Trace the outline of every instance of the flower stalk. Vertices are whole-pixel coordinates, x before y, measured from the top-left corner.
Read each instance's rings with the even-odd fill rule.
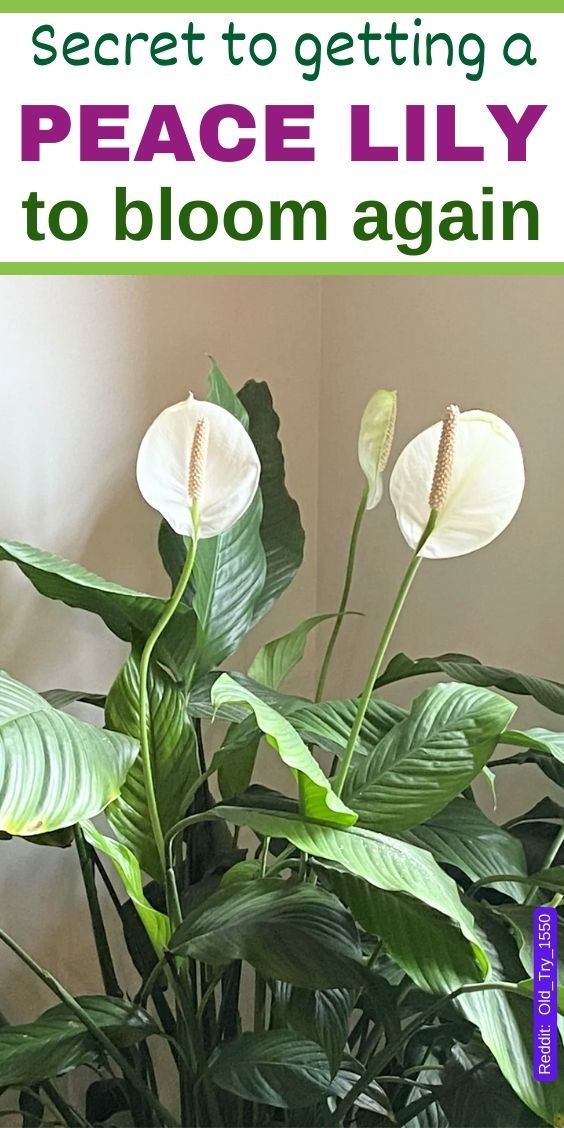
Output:
[[[333,790],[341,796],[377,678],[393,634],[422,559],[420,553],[427,540],[434,530],[440,510],[446,504],[454,463],[456,429],[459,412],[457,407],[451,405],[445,410],[429,498],[429,515],[424,529],[403,579],[387,620],[371,666],[363,692],[359,700],[355,717],[343,756],[333,782]]]
[[[350,542],[343,588],[337,615],[327,645],[321,667],[314,700],[318,703],[322,698],[333,654],[340,632],[347,607],[352,583],[359,537],[363,520],[367,510],[368,492],[368,484],[363,490],[353,526]]]
[[[187,485],[188,498],[191,502],[190,508],[192,536],[189,541],[185,538],[187,551],[182,571],[175,589],[162,614],[149,636],[143,650],[140,663],[139,678],[140,743],[146,796],[151,827],[160,862],[163,880],[166,880],[167,868],[165,844],[158,807],[151,751],[150,726],[150,713],[148,705],[148,676],[151,658],[157,643],[179,606],[191,577],[197,553],[200,527],[200,508],[203,495],[210,426],[208,418],[200,417],[196,423],[189,459]]]

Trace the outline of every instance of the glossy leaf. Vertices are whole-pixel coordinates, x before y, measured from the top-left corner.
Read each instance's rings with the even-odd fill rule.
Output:
[[[93,817],[102,811],[118,793],[138,753],[138,744],[126,736],[108,733],[53,708],[43,697],[0,671],[0,829],[10,834],[26,836],[36,835],[70,826],[82,819]]]
[[[357,758],[347,778],[344,794],[347,801],[358,812],[361,823],[373,829],[400,831],[415,826],[440,811],[481,772],[515,711],[515,706],[504,698],[487,690],[454,683],[432,686],[417,697],[408,716],[392,728],[367,757]]]
[[[278,435],[280,420],[274,409],[271,395],[267,383],[250,380],[239,391],[238,398],[247,412],[250,436],[253,441],[261,462],[260,490],[264,501],[260,532],[266,559],[266,574],[264,584],[254,607],[253,625],[266,614],[291,583],[303,560],[305,536],[300,519],[299,507],[286,489],[284,457]]]
[[[377,1082],[373,1080],[359,1096],[355,1102],[356,1106],[395,1122],[390,1100],[385,1091]],[[346,1096],[351,1089],[358,1081],[365,1071],[363,1065],[348,1054],[343,1061],[341,1067],[333,1078],[331,1084],[331,1094],[340,1099]]]
[[[15,563],[40,594],[99,616],[113,633],[125,641],[133,641],[134,637],[146,639],[167,606],[165,600],[129,589],[103,579],[81,567],[53,554],[36,549],[27,545],[3,540],[0,544],[0,559]],[[157,644],[156,652],[163,662],[181,676],[189,667],[193,653],[195,626],[193,613],[184,606],[177,613]]]
[[[474,882],[495,874],[512,873],[523,876],[527,874],[526,860],[522,844],[505,830],[489,820],[475,803],[462,797],[457,797],[440,812],[421,825],[404,832],[401,837],[406,841],[430,851],[438,862],[456,867]],[[498,889],[514,900],[521,901],[525,896],[524,886],[501,881],[492,883],[492,887]]]
[[[165,835],[186,813],[191,788],[199,774],[194,728],[186,713],[186,692],[165,670],[153,664],[149,672],[148,694],[150,745],[158,810],[162,830]],[[160,864],[152,833],[144,783],[143,763],[140,755],[130,769],[118,798],[107,808],[106,815],[118,839],[132,850],[144,871],[156,878],[161,878]],[[118,675],[109,693],[106,708],[106,723],[109,729],[125,733],[138,739],[140,734],[139,713],[139,654],[134,650]]]
[[[483,1039],[495,1058],[503,1075],[520,1098],[532,1111],[551,1125],[564,1105],[564,1082],[561,1078],[550,1085],[534,1082],[531,1065],[533,1054],[531,1007],[530,1000],[499,990],[460,995],[456,1004],[468,1020],[477,1026]],[[493,980],[518,980],[519,974],[515,950],[506,930],[498,928],[491,934],[494,941],[486,942]]]
[[[107,856],[112,862],[123,884],[141,919],[156,952],[160,957],[170,938],[170,923],[167,916],[152,907],[144,894],[140,866],[135,856],[128,847],[104,835],[91,823],[83,823],[82,828],[86,839],[94,848]]]
[[[263,735],[253,720],[249,719],[238,724],[234,723],[228,729],[218,754],[220,761],[217,779],[222,799],[227,800],[247,790],[251,783],[260,744]]]
[[[354,991],[341,987],[323,990],[315,990],[281,985],[282,989],[280,993],[283,1007],[284,1023],[292,1028],[299,1035],[319,1044],[326,1054],[334,1074],[341,1063],[344,1049],[349,1033],[350,1019],[357,995]]]
[[[210,964],[225,964],[237,959],[246,960],[263,976],[288,982],[300,987],[325,988],[361,985],[366,977],[358,935],[353,919],[334,895],[309,884],[294,884],[275,879],[265,879],[227,885],[214,894],[186,918],[171,939],[170,950]]]
[[[287,813],[230,806],[217,806],[210,814],[236,825],[247,826],[259,834],[286,839],[299,849],[316,857],[335,863],[344,870],[367,881],[377,888],[405,893],[435,908],[457,924],[466,938],[476,945],[476,954],[485,973],[488,962],[480,956],[480,942],[472,916],[461,902],[456,885],[453,880],[443,873],[432,857],[425,851],[392,838],[356,827],[342,829],[325,825]]]
[[[317,626],[337,616],[333,614],[321,614],[306,619],[291,631],[284,635],[269,642],[259,650],[248,670],[248,676],[258,682],[273,689],[277,689],[288,675],[299,663],[303,658],[308,637],[312,630]]]
[[[99,1056],[99,1047],[81,1021],[62,1004],[47,1011],[33,1022],[24,1025],[0,1026],[0,1086],[15,1087],[34,1084],[58,1076],[82,1065],[95,1063]],[[85,995],[77,1000],[96,1024],[112,1041],[117,1047],[127,1047],[138,1043],[157,1031],[154,1022],[144,1010],[124,1000]]]
[[[406,654],[399,654],[393,658],[376,682],[376,689],[411,677],[439,673],[445,674],[456,681],[482,687],[493,687],[510,694],[531,696],[542,705],[558,714],[564,714],[564,684],[552,680],[530,675],[523,675],[507,669],[484,665],[477,659],[466,655],[450,653],[431,658],[410,659]]]
[[[262,509],[262,496],[259,490],[248,509],[232,528],[216,537],[200,540],[190,584],[184,600],[191,603],[198,622],[196,649],[196,677],[200,677],[233,653],[252,625],[255,604],[264,585],[266,570],[265,556],[260,536]],[[231,413],[247,428],[248,422],[246,411],[213,361],[209,376],[209,400]],[[178,578],[186,554],[185,541],[164,524],[159,539],[159,547],[164,564],[174,584]]]
[[[314,704],[307,703],[299,704],[291,713],[292,723],[308,743],[313,743],[322,749],[340,756],[346,747],[356,712],[358,703],[355,698],[331,700]],[[375,695],[371,699],[355,749],[355,758],[369,755],[386,734],[406,716],[406,712],[398,706]]]
[[[310,1106],[329,1092],[331,1080],[329,1064],[324,1053],[316,1043],[300,1038],[292,1032],[283,1030],[260,1033],[245,1033],[232,1041],[224,1043],[211,1061],[210,1075],[215,1084],[248,1100],[280,1108],[298,1108]]]
[[[356,816],[333,791],[322,770],[299,735],[287,720],[226,674],[224,674],[214,684],[211,695],[213,705],[220,706],[225,703],[238,703],[253,712],[259,728],[264,734],[268,742],[278,753],[283,762],[290,768],[299,781],[305,813],[314,818],[323,818],[346,825],[356,821]]]
[[[365,882],[346,874],[340,874],[335,877],[332,883],[336,891],[349,907],[361,927],[381,939],[387,952],[422,990],[445,995],[453,990],[453,982],[459,986],[465,983],[480,982],[483,978],[483,969],[477,963],[473,952],[459,931],[441,914],[423,904],[403,895],[374,889]]]

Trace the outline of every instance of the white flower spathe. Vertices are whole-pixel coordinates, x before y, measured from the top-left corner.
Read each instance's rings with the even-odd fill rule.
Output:
[[[149,427],[140,445],[137,463],[137,479],[140,491],[147,502],[161,514],[177,534],[193,536],[191,511],[192,503],[188,485],[191,454],[198,421],[204,419],[210,425],[203,478],[202,493],[199,503],[199,537],[205,538],[215,537],[231,528],[248,509],[258,489],[261,468],[258,454],[245,428],[230,412],[216,404],[197,400],[190,394],[188,399],[165,409]]]
[[[479,410],[461,412],[457,423],[452,471],[445,503],[437,512],[435,527],[418,553],[423,557],[438,559],[465,555],[490,543],[508,526],[519,508],[525,484],[523,457],[518,439],[508,424],[494,414]],[[412,549],[417,548],[430,516],[429,498],[442,428],[441,423],[436,423],[415,437],[400,454],[391,475],[390,493],[401,532]]]
[[[366,406],[361,421],[358,442],[358,454],[359,462],[368,483],[366,509],[373,509],[381,499],[383,491],[383,472],[387,463],[393,439],[397,406],[397,392],[381,389],[374,393]]]

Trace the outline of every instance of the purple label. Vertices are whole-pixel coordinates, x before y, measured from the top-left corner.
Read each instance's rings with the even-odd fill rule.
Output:
[[[558,918],[556,909],[551,907],[539,907],[534,909],[533,918],[533,1026],[534,1080],[541,1082],[548,1082],[557,1080],[558,1070],[557,1052],[558,1048],[557,1007],[557,964]]]

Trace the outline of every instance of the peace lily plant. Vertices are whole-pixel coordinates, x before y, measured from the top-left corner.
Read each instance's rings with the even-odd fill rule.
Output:
[[[325,697],[330,668],[338,685],[338,642],[347,618],[357,553],[373,553],[396,417],[396,392],[377,390],[360,421],[358,456],[365,482],[355,516],[339,608],[312,617],[261,648],[245,671],[234,656],[240,643],[293,581],[301,563],[305,540],[297,505],[286,489],[277,418],[267,385],[250,381],[236,395],[213,363],[207,402],[190,397],[161,412],[141,442],[136,473],[143,498],[162,515],[158,548],[172,587],[167,600],[116,585],[56,556],[15,542],[0,541],[0,558],[15,564],[42,595],[97,614],[128,650],[107,695],[61,690],[36,691],[0,674],[0,833],[46,847],[76,850],[101,978],[99,995],[77,996],[35,961],[33,934],[12,938],[0,924],[0,939],[54,995],[53,1008],[18,1026],[14,999],[6,999],[0,1034],[0,1081],[8,1122],[27,1125],[306,1126],[398,1124],[412,1128],[495,1128],[558,1123],[564,1104],[562,1082],[540,1085],[532,1081],[531,906],[562,900],[562,806],[548,797],[502,827],[481,810],[472,786],[480,776],[532,764],[558,788],[564,784],[564,734],[543,728],[522,731],[514,726],[514,695],[527,695],[557,714],[564,714],[564,684],[491,666],[463,654],[387,660],[395,627],[422,562],[464,555],[487,545],[507,528],[518,510],[525,482],[519,440],[505,422],[489,412],[448,407],[443,419],[416,436],[399,455],[390,476],[390,499],[411,554],[358,697]],[[304,680],[297,694],[280,688],[302,659],[310,632],[329,631],[314,694]],[[432,673],[436,678],[405,708],[385,699],[383,687]],[[111,913],[124,933],[132,972],[118,975],[108,924]],[[263,785],[275,758],[288,768],[287,794]],[[83,700],[100,710],[100,725],[78,720],[74,704]],[[371,639],[373,624],[357,618],[355,630]],[[82,1066],[81,1086],[69,1086],[66,1074]],[[260,776],[254,767],[264,742]]]

